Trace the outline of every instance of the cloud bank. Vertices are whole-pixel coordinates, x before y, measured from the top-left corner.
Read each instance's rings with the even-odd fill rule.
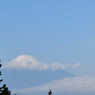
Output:
[[[4,70],[5,68],[18,69],[23,69],[36,70],[49,70],[47,69],[54,70],[59,70],[57,69],[63,70],[64,69],[64,65],[60,63],[56,63],[48,64],[39,62],[39,61],[32,56],[26,55],[21,55],[19,56],[10,62],[7,63],[5,67],[4,65]]]
[[[21,69],[36,70],[64,70],[66,68],[78,68],[81,64],[80,63],[72,65],[73,66],[67,66],[61,63],[55,63],[57,62],[50,64],[40,62],[32,56],[28,55],[21,55],[11,61],[10,62],[6,62],[8,63],[4,66],[2,67],[5,69]]]
[[[90,94],[91,95],[91,93],[94,93],[95,93],[95,77],[90,77],[85,76],[81,77],[71,77],[60,80],[54,81],[51,82],[41,86],[32,87],[31,89],[31,87],[29,88],[18,89],[12,90],[16,93],[25,94],[31,94],[35,93],[35,95],[38,93],[47,92],[48,92],[49,89],[52,89],[53,93],[56,93],[54,94],[59,93],[60,94],[61,92],[61,94],[65,93],[67,95],[67,93],[70,93],[68,95],[70,94],[71,95],[73,93],[78,93],[76,94],[80,93],[83,94],[81,93],[87,94],[85,93],[90,93]]]

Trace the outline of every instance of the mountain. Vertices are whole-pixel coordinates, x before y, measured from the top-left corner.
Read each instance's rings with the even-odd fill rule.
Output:
[[[61,70],[54,71],[50,70],[42,71],[36,71],[22,70],[2,70],[2,77],[4,81],[4,83],[6,83],[10,89],[21,88],[33,87],[36,86],[43,85],[49,82],[56,80],[62,79],[66,77],[69,77],[74,76],[74,75],[68,72]]]

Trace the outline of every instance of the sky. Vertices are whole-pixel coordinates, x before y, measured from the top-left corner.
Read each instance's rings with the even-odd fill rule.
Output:
[[[4,1],[0,1],[0,57],[5,68],[18,68],[23,67],[25,70],[27,66],[27,68],[30,69],[34,69],[35,71],[35,68],[39,70],[39,66],[43,66],[42,70],[45,69],[59,69],[67,71],[77,76],[86,76],[95,77],[95,68],[94,70],[95,64],[95,43],[94,45],[95,39],[95,1],[93,0],[40,0],[2,0]],[[23,59],[26,62],[34,62],[34,64],[30,65],[26,64],[28,63],[23,63]],[[17,61],[16,57],[19,57],[19,62]],[[22,55],[26,58],[24,58],[20,59]],[[32,60],[36,60],[38,62],[36,62]],[[24,64],[20,65],[20,62]]]

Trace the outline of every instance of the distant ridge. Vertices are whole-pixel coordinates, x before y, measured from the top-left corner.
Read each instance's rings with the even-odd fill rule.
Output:
[[[6,78],[4,78],[6,82],[9,86],[9,87],[13,89],[16,88],[23,88],[32,87],[45,84],[52,81],[62,79],[67,77],[71,77],[74,76],[74,75],[68,72],[61,70],[53,71],[49,70],[45,71],[34,71],[24,70],[20,71],[16,70],[3,70],[2,74],[3,72],[3,77],[6,76]]]

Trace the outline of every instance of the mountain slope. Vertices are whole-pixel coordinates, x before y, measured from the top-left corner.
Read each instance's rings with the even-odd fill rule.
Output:
[[[15,70],[3,70],[2,72],[2,76],[4,80],[4,84],[5,82],[7,84],[9,88],[13,89],[16,88],[23,88],[32,87],[45,84],[54,80],[62,79],[66,77],[70,77],[74,75],[70,73],[65,71],[60,70],[54,71],[49,70],[45,71],[31,71],[25,70],[21,71]]]

